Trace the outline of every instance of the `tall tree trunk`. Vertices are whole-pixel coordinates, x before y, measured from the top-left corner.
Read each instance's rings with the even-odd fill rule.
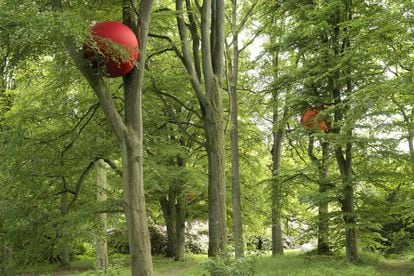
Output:
[[[168,195],[168,199],[166,196],[161,196],[160,201],[161,207],[166,225],[167,233],[167,248],[166,257],[175,257],[177,240],[176,239],[177,234],[176,229],[177,220],[176,217],[176,199],[175,190],[173,190],[173,184],[170,184]]]
[[[321,142],[322,152],[322,156],[319,160],[314,153],[314,136],[310,135],[309,138],[308,155],[310,159],[317,169],[318,173],[318,177],[319,195],[317,204],[318,206],[318,240],[317,251],[319,255],[326,255],[330,253],[329,240],[329,199],[327,193],[329,189],[328,170],[329,166],[328,162],[329,156],[329,144],[326,140]]]
[[[352,136],[352,131],[350,130],[345,134],[348,141],[345,146],[345,151],[341,145],[339,145],[335,148],[335,154],[343,186],[343,197],[341,201],[341,207],[343,215],[343,219],[345,224],[345,243],[347,259],[351,263],[358,263],[360,260],[358,249],[356,217],[354,210],[354,196],[352,174],[352,144],[351,140]],[[340,90],[333,85],[333,81],[331,79],[331,87],[333,87],[334,102],[337,106],[342,103],[340,96]],[[344,116],[342,110],[336,108],[334,118],[335,124],[340,124]],[[339,135],[340,129],[334,127],[333,132]],[[350,89],[350,85],[348,85],[348,90]]]
[[[176,203],[175,207],[176,215],[175,214],[176,220],[176,224],[175,228],[176,230],[176,234],[175,241],[176,239],[175,256],[175,261],[185,261],[185,230],[186,208],[186,204],[184,190],[184,182],[180,179],[176,179]],[[179,154],[176,159],[177,164],[179,168],[184,169],[186,165],[186,160]],[[186,142],[182,139],[180,139],[180,145],[185,147]]]
[[[186,207],[184,193],[184,183],[182,179],[174,179],[173,182],[169,184],[168,199],[165,195],[160,198],[160,202],[167,229],[167,257],[173,257],[177,261],[185,261],[185,223]],[[185,166],[185,160],[182,156],[178,155],[173,163],[176,164],[179,169],[183,169]],[[180,145],[185,146],[185,141],[181,139],[179,140]]]
[[[131,141],[128,141],[122,150],[124,194],[124,210],[126,217],[128,228],[131,264],[131,269],[132,275],[152,275],[152,261],[150,239],[145,204],[142,168],[142,136],[140,135],[139,143]],[[141,120],[141,115],[137,119]]]
[[[97,238],[96,243],[96,265],[98,269],[102,269],[106,272],[108,268],[109,262],[108,257],[107,240],[106,236],[107,224],[107,213],[103,213],[105,212],[99,214],[101,229],[100,234]],[[105,162],[100,158],[96,163],[96,172],[97,194],[97,200],[98,204],[106,201],[107,199],[106,188],[107,190],[107,178],[105,166]]]
[[[345,95],[351,95],[352,91],[352,70],[351,65],[348,60],[342,72],[336,69],[331,72],[328,78],[328,88],[332,93],[332,97],[335,105],[334,116],[334,125],[332,132],[338,135],[342,135],[346,141],[345,145],[338,144],[335,148],[335,155],[342,181],[343,187],[341,205],[345,227],[345,245],[348,262],[352,263],[356,263],[360,262],[358,250],[356,215],[354,211],[354,184],[352,178],[352,129],[345,131],[341,134],[341,125],[346,121],[344,117],[345,111],[349,108],[349,104],[342,101]],[[329,38],[325,38],[332,46],[332,53],[337,63],[346,51],[350,49],[351,44],[348,28],[341,28],[341,24],[345,22],[352,22],[352,0],[342,0],[345,7],[343,14],[338,7],[329,20],[333,29],[333,35]],[[345,85],[341,85],[337,79],[345,79]]]
[[[281,215],[281,202],[283,194],[282,191],[281,182],[279,178],[280,175],[281,163],[282,143],[284,134],[284,130],[280,128],[275,129],[277,130],[273,130],[273,141],[274,139],[272,150],[272,192],[271,196],[272,200],[272,255],[276,255],[283,254],[283,245]],[[277,121],[277,116],[274,112],[273,119],[274,117],[274,125]]]
[[[346,150],[346,158],[344,158],[341,147],[336,149],[336,156],[339,168],[342,178],[342,182],[344,187],[343,192],[342,207],[343,217],[345,224],[345,242],[346,252],[347,258],[350,263],[358,263],[360,260],[357,243],[356,215],[354,211],[354,201],[353,182],[351,176],[351,148],[351,144],[348,142]]]
[[[221,82],[223,66],[224,40],[224,0],[204,0],[201,9],[201,38],[196,31],[198,27],[190,1],[186,1],[189,21],[189,25],[184,18],[184,9],[182,0],[176,0],[177,22],[182,48],[182,54],[176,49],[177,53],[183,62],[189,75],[192,86],[200,104],[206,140],[205,148],[208,156],[208,195],[209,245],[208,256],[226,255],[227,239],[226,234],[225,155],[223,108],[221,93]],[[194,48],[190,49],[188,39],[187,30],[190,30]],[[200,38],[201,40],[201,54],[202,62],[200,62],[200,55],[198,47]],[[201,79],[201,71],[203,76]]]
[[[272,127],[273,145],[271,153],[272,153],[272,187],[271,198],[272,206],[271,204],[272,214],[272,255],[276,255],[283,254],[283,244],[282,229],[281,214],[282,208],[281,204],[283,195],[281,186],[282,184],[279,178],[280,175],[281,165],[282,148],[285,131],[285,123],[284,123],[287,111],[287,106],[285,105],[283,117],[280,114],[280,105],[279,92],[276,87],[272,89],[272,106],[273,118]],[[272,59],[274,71],[273,76],[275,80],[278,78],[279,64],[279,53],[277,50]]]
[[[232,167],[232,203],[233,207],[232,211],[233,217],[233,235],[235,250],[235,258],[244,257],[243,227],[242,226],[242,212],[240,194],[240,176],[238,132],[238,109],[237,92],[239,59],[238,38],[238,31],[233,29],[233,55],[232,62],[229,60],[229,70],[230,94],[231,140],[231,147],[232,157],[231,161]],[[237,0],[232,0],[232,24],[233,28],[237,28],[236,24],[237,14]]]
[[[319,255],[326,255],[330,254],[329,237],[329,199],[328,195],[329,187],[328,171],[329,167],[328,163],[329,155],[329,143],[325,141],[321,144],[322,148],[322,157],[320,166],[319,171],[319,191],[318,212],[318,242],[317,251]]]
[[[282,191],[281,182],[279,178],[280,174],[281,164],[282,146],[284,135],[284,125],[280,126],[279,118],[278,101],[278,97],[277,92],[273,92],[273,103],[274,107],[273,112],[273,128],[272,133],[273,137],[272,158],[272,191],[271,195],[272,203],[272,255],[276,255],[283,254],[283,244],[281,216],[281,210],[282,208],[281,203],[283,194]]]
[[[175,260],[178,261],[185,261],[185,226],[186,206],[185,201],[184,192],[181,190],[179,194],[177,196],[177,202],[175,207],[176,213],[176,235]]]
[[[64,237],[60,237],[61,241],[61,244],[59,258],[59,262],[60,266],[65,267],[69,266],[70,262],[70,246],[68,241],[67,238],[63,236]],[[65,192],[61,194],[60,201],[61,206],[60,207],[60,212],[62,217],[66,216],[69,210],[68,209],[69,202],[67,192]],[[64,181],[63,177],[61,181]]]
[[[98,75],[94,69],[90,67],[70,37],[65,40],[65,45],[71,57],[97,96],[106,118],[118,140],[121,150],[123,171],[124,210],[126,217],[128,230],[131,266],[131,275],[152,275],[152,259],[144,192],[142,169],[142,144],[143,138],[141,100],[142,86],[145,68],[146,52],[151,11],[154,0],[141,0],[137,11],[137,0],[122,0],[123,22],[133,30],[137,37],[140,45],[140,54],[135,68],[127,75],[123,77],[125,118],[120,115],[115,105],[108,87],[102,77]],[[54,11],[63,12],[62,0],[51,0]]]
[[[210,109],[207,112],[206,116],[205,129],[207,145],[206,148],[208,155],[208,178],[209,182],[208,189],[208,207],[209,229],[209,245],[208,256],[226,255],[225,254],[227,240],[226,235],[226,213],[225,190],[225,151],[223,121],[222,112],[216,112]],[[222,109],[221,104],[217,108]]]
[[[343,198],[341,201],[341,207],[343,215],[343,219],[345,224],[345,245],[348,262],[352,263],[356,263],[360,262],[360,259],[358,251],[357,228],[356,221],[356,215],[354,211],[354,196],[352,174],[352,131],[350,130],[345,134],[348,141],[345,146],[345,151],[341,145],[339,145],[335,148],[335,154],[343,186]],[[340,95],[340,90],[333,85],[334,81],[331,79],[331,87],[333,87],[333,96],[335,105],[338,106],[342,103]],[[340,124],[344,116],[343,111],[337,108],[334,115],[334,120],[335,124]],[[335,128],[333,130],[338,136],[341,129]],[[347,91],[350,93],[351,89],[350,83],[348,83]]]

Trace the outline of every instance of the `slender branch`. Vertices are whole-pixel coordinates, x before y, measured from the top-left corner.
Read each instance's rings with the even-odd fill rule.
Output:
[[[295,151],[297,156],[306,164],[307,163],[305,159],[302,156],[297,149],[293,144],[291,139],[290,139],[289,135],[286,135],[286,137],[291,148]]]
[[[149,37],[161,39],[165,40],[169,43],[179,59],[185,64],[184,56],[183,55],[175,44],[170,37],[163,35],[156,34],[150,33],[149,32]]]
[[[189,19],[190,25],[189,23],[189,28],[192,39],[193,45],[193,57],[195,69],[199,80],[201,79],[201,66],[199,52],[200,42],[200,38],[198,32],[198,26],[196,22],[197,22],[195,14],[192,10],[191,2],[190,0],[186,0],[187,14]]]
[[[244,43],[243,47],[241,47],[239,51],[240,53],[242,52],[255,41],[258,36],[262,33],[266,26],[264,26],[258,30],[251,39]]]
[[[192,126],[196,128],[202,129],[203,127],[203,126],[195,124],[191,122],[186,122],[171,120],[168,121],[169,123],[178,124]]]
[[[260,1],[256,1],[251,5],[244,15],[244,16],[240,22],[236,27],[235,25],[235,32],[240,33],[240,32],[244,27],[251,15],[255,9],[257,5]]]
[[[78,198],[81,187],[81,186],[84,182],[86,178],[94,167],[95,165],[95,161],[91,161],[84,169],[81,174],[77,182],[75,191],[74,196],[68,206],[68,210],[71,208]]]
[[[159,89],[157,88],[155,80],[152,77],[152,85],[154,90],[163,103],[168,113],[168,114],[173,120],[178,122],[178,119],[176,115],[173,111],[171,107],[168,103],[163,96],[163,95]],[[178,127],[183,134],[187,136],[187,138],[200,145],[203,145],[203,143],[201,142],[192,135],[180,124],[177,124]]]
[[[177,12],[176,17],[180,38],[183,55],[183,62],[190,76],[190,80],[191,82],[197,97],[200,103],[203,107],[207,106],[207,100],[200,82],[201,81],[198,76],[193,62],[191,56],[186,33],[187,26],[184,20],[183,13],[184,13],[183,6],[183,0],[176,0],[176,8]]]
[[[186,104],[176,97],[174,95],[167,93],[164,92],[159,89],[158,88],[156,92],[164,96],[171,98],[178,103],[187,110],[193,113],[200,119],[201,119],[201,115],[198,112],[198,111],[186,105]]]
[[[78,68],[96,94],[102,107],[108,121],[115,134],[118,139],[118,141],[122,143],[124,139],[124,135],[126,128],[120,115],[117,110],[113,101],[110,93],[102,77],[98,74],[95,71],[88,63],[78,49],[74,43],[74,39],[67,37],[64,42],[66,48],[75,64]],[[62,4],[61,0],[52,0],[52,5],[53,11],[58,12],[63,12],[62,8]]]
[[[175,49],[173,48],[167,48],[163,49],[159,51],[149,54],[147,60],[151,59],[152,57],[160,55],[167,52],[171,52],[171,51],[175,52]]]
[[[112,160],[102,157],[98,157],[95,161],[95,162],[100,159],[102,159],[104,162],[108,164],[115,173],[122,178],[123,174],[122,170],[120,170]]]

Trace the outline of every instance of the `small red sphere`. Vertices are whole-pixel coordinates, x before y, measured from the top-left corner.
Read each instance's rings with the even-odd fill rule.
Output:
[[[106,21],[93,25],[90,30],[91,39],[83,44],[83,52],[85,57],[92,63],[94,67],[102,67],[105,74],[109,77],[118,77],[126,75],[133,69],[139,54],[139,46],[138,41],[133,31],[127,26],[119,22],[113,21]]]
[[[305,128],[312,129],[318,129],[326,131],[328,130],[328,127],[326,123],[320,115],[319,116],[320,109],[315,108],[311,108],[302,113],[301,119],[300,121]]]

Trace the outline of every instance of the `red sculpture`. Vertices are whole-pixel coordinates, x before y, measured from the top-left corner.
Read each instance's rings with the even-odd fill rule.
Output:
[[[311,109],[307,109],[304,113],[303,111],[300,122],[305,128],[312,129],[318,129],[326,131],[328,130],[328,127],[326,123],[323,119],[321,115],[319,115],[320,109],[316,108],[309,108]]]
[[[138,41],[133,31],[127,26],[119,22],[113,21],[106,21],[93,25],[90,30],[91,39],[83,44],[83,52],[85,57],[92,63],[94,67],[101,67],[106,75],[109,77],[119,77],[128,74],[134,67],[139,54],[139,46]]]

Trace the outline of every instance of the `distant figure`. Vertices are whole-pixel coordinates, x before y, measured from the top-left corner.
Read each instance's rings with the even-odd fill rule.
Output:
[[[262,250],[263,242],[261,237],[258,237],[257,251],[258,250]]]

